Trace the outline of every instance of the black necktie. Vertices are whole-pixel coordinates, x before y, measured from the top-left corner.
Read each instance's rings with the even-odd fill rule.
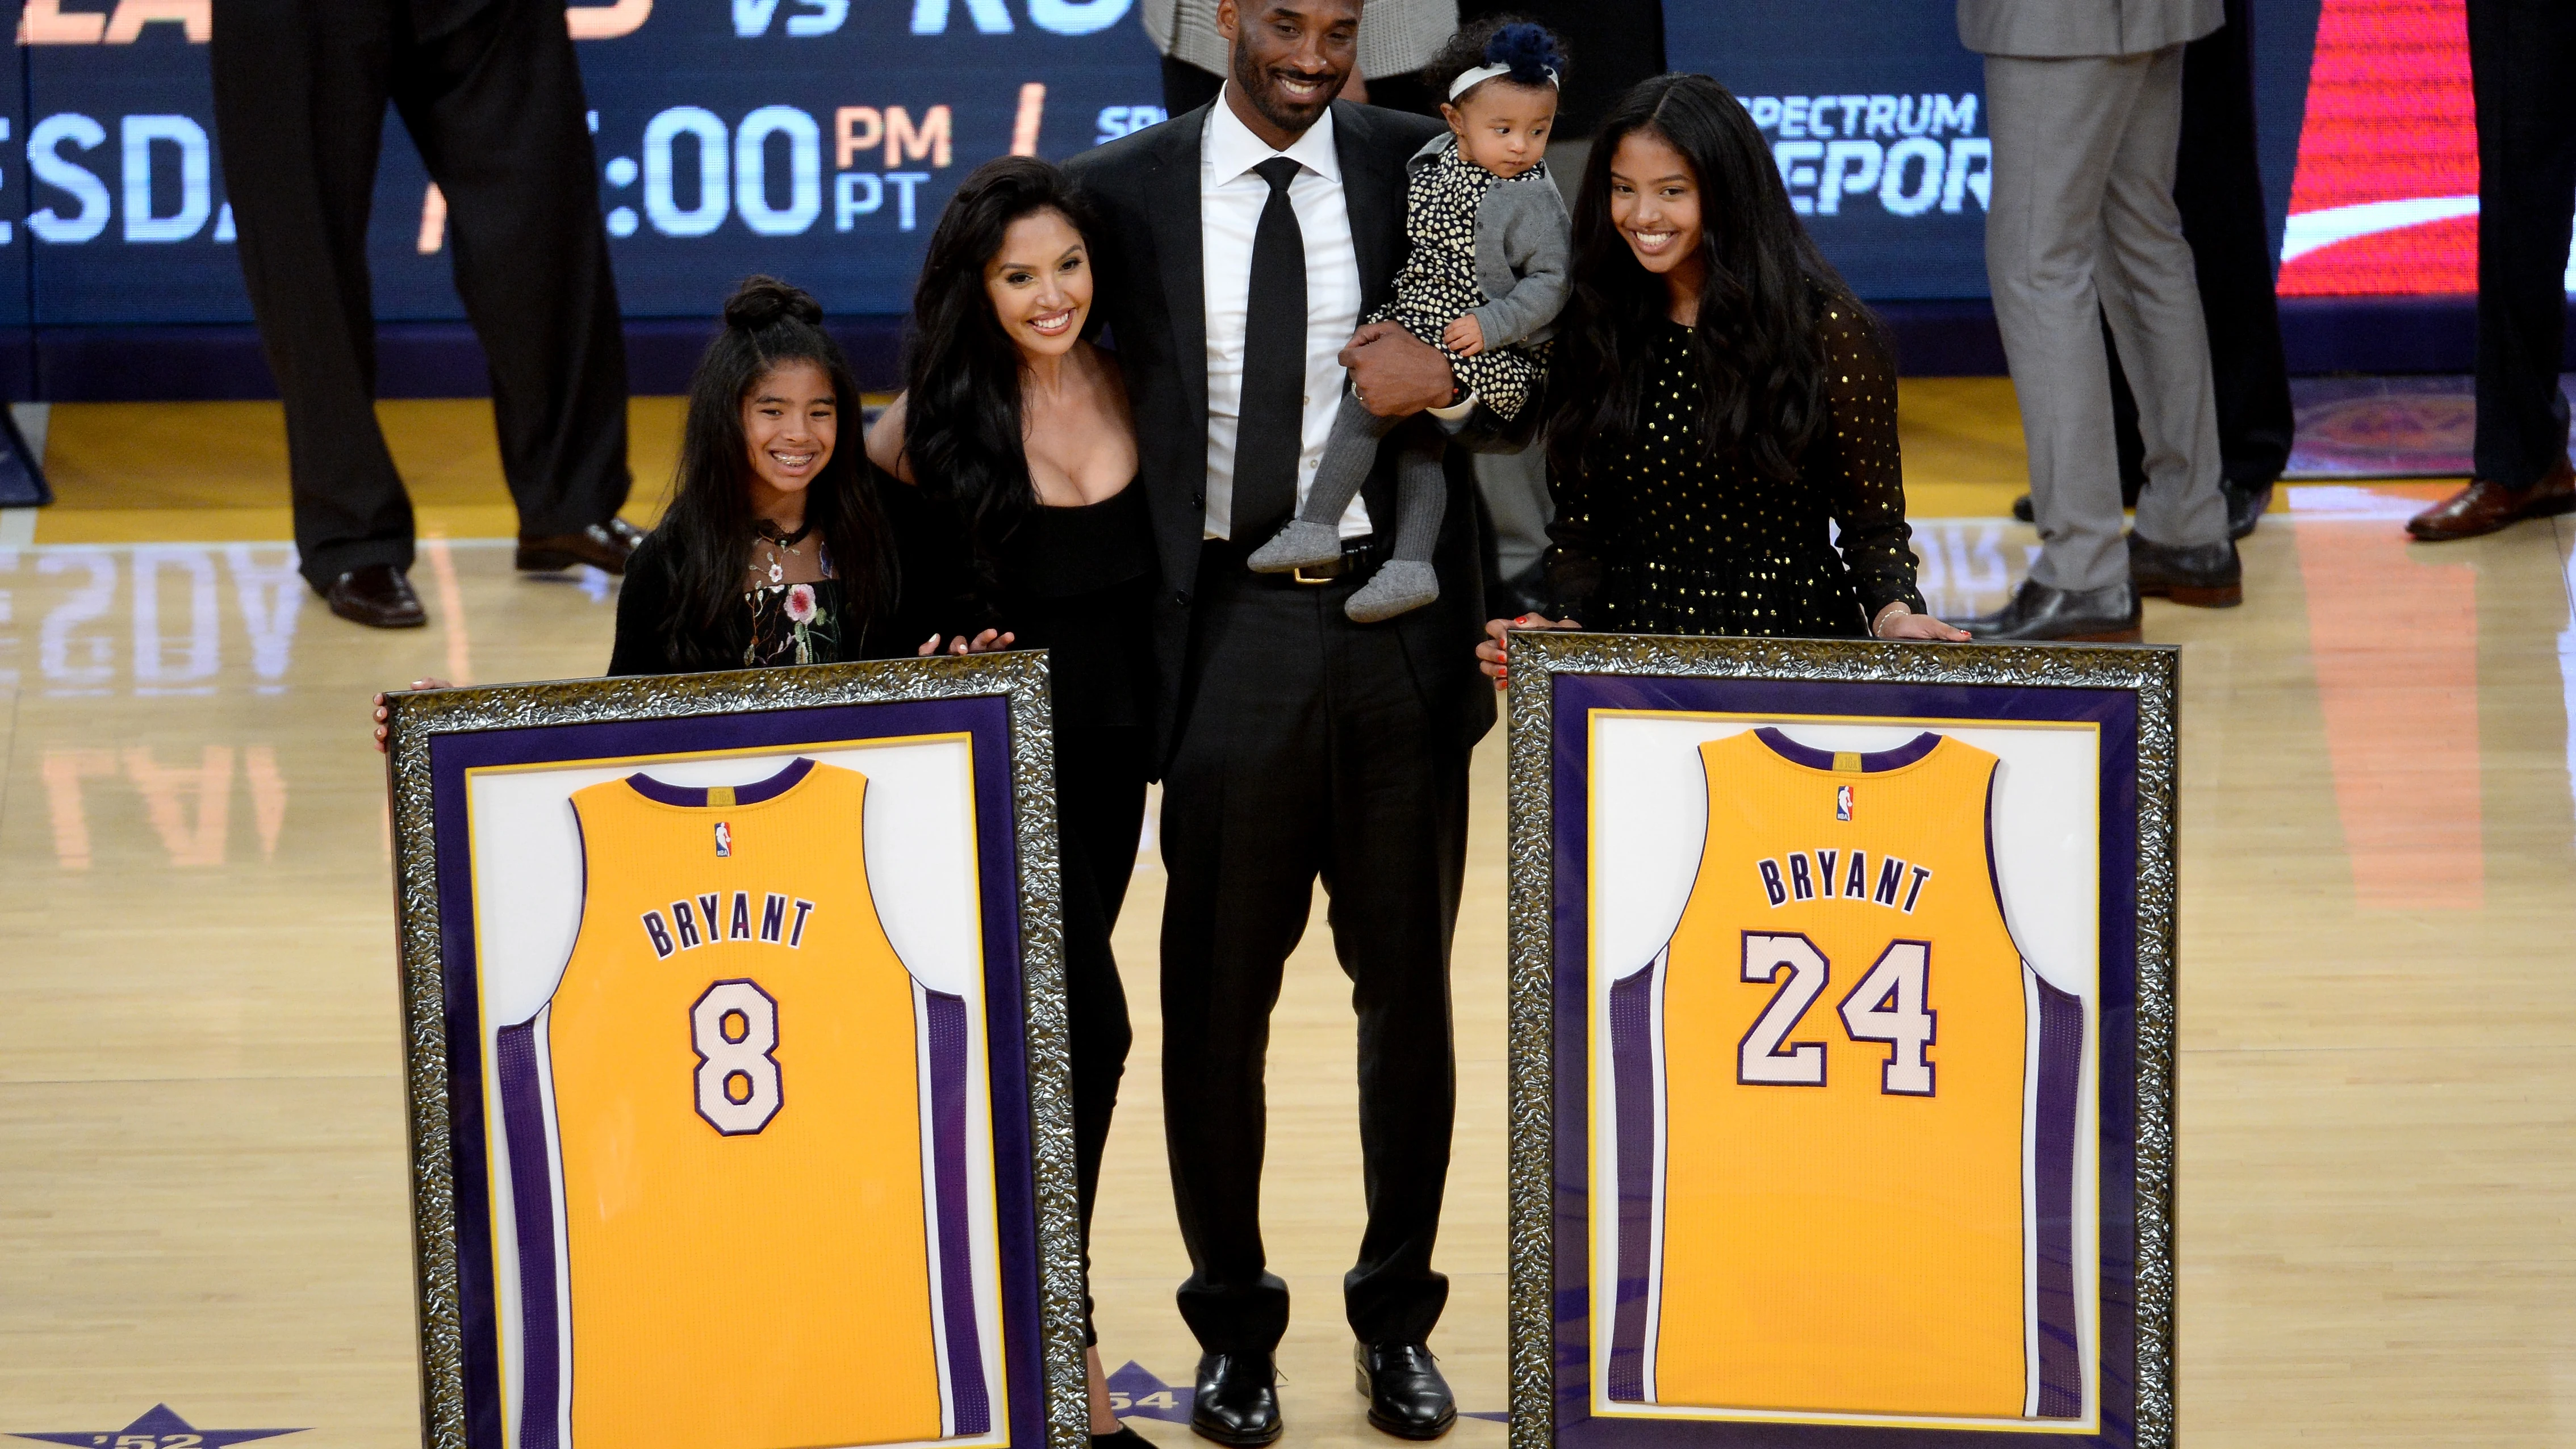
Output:
[[[1307,295],[1302,233],[1288,194],[1300,164],[1280,155],[1253,168],[1271,188],[1255,233],[1249,277],[1239,422],[1233,470],[1230,536],[1246,546],[1265,542],[1293,512],[1302,439],[1307,343]]]

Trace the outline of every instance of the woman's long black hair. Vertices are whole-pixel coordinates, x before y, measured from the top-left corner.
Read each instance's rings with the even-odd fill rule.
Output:
[[[808,362],[824,370],[834,392],[838,435],[832,454],[806,491],[806,524],[820,539],[842,588],[846,617],[840,632],[844,650],[856,658],[865,629],[886,619],[893,607],[899,581],[888,525],[862,470],[862,399],[843,352],[821,327],[822,308],[807,292],[769,276],[754,276],[741,283],[724,305],[724,328],[706,350],[692,379],[672,500],[655,533],[670,551],[674,578],[672,610],[663,624],[673,662],[692,668],[738,667],[741,661],[731,625],[741,606],[755,523],[749,492],[752,469],[741,403],[764,378],[783,363]]]
[[[1098,228],[1091,212],[1062,170],[1038,158],[1013,156],[989,160],[969,174],[956,190],[934,229],[915,291],[911,333],[906,350],[903,454],[925,494],[954,508],[966,522],[978,584],[990,601],[998,582],[996,551],[1020,519],[1039,502],[1026,462],[1020,352],[999,323],[986,287],[986,268],[1000,251],[1012,223],[1050,209],[1063,216],[1088,245]],[[1096,305],[1085,323],[1086,335],[1097,329],[1101,315]]]
[[[1825,414],[1820,297],[1870,318],[1797,220],[1763,137],[1745,109],[1719,82],[1699,74],[1666,74],[1637,84],[1615,105],[1595,136],[1573,215],[1573,290],[1559,322],[1545,409],[1550,464],[1560,479],[1581,477],[1588,461],[1618,455],[1640,430],[1653,345],[1670,312],[1664,278],[1642,267],[1612,222],[1610,165],[1622,139],[1637,132],[1660,137],[1683,155],[1699,183],[1705,282],[1690,343],[1702,387],[1693,428],[1710,456],[1737,459],[1761,480],[1789,482]]]

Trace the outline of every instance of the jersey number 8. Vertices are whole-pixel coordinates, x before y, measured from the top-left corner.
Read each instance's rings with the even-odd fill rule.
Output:
[[[737,979],[714,982],[691,1008],[692,1042],[700,1064],[695,1071],[695,1097],[698,1114],[724,1136],[758,1134],[783,1108],[781,1067],[773,1055],[779,1039],[777,1002],[751,980]]]
[[[1749,983],[1769,983],[1788,973],[1739,1046],[1739,1082],[1751,1085],[1822,1086],[1826,1083],[1826,1048],[1822,1042],[1800,1042],[1783,1050],[1782,1044],[1830,982],[1830,961],[1805,935],[1746,933],[1743,938],[1742,979]],[[1934,1039],[1936,1014],[1926,1004],[1929,946],[1925,941],[1895,940],[1889,944],[1857,986],[1840,1001],[1838,1013],[1851,1040],[1885,1042],[1892,1048],[1882,1070],[1881,1093],[1891,1095],[1934,1096],[1934,1068],[1924,1051]]]

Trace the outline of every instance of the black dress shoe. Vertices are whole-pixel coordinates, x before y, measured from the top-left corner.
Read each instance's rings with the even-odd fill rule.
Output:
[[[2274,483],[2266,482],[2256,486],[2243,486],[2229,481],[2221,486],[2227,510],[2229,539],[2240,540],[2254,532],[2263,515],[2269,510],[2274,494]]]
[[[338,575],[324,593],[331,612],[341,617],[374,628],[408,628],[424,626],[427,621],[425,610],[409,584],[404,571],[391,564],[372,564]]]
[[[2241,563],[2233,539],[2186,547],[2163,545],[2133,532],[2128,537],[2130,578],[2139,595],[2168,597],[2178,604],[2200,607],[2233,607],[2242,603]]]
[[[1373,1426],[1404,1439],[1425,1440],[1441,1437],[1454,1425],[1457,1415],[1452,1394],[1426,1346],[1415,1341],[1354,1346],[1358,1391],[1369,1399],[1368,1419]]]
[[[523,533],[518,540],[514,565],[521,571],[550,573],[585,563],[612,575],[621,575],[643,532],[619,518],[614,518],[569,534],[538,536]]]
[[[2094,642],[2137,642],[2141,637],[2141,609],[2135,585],[2123,583],[2090,590],[2063,591],[2026,578],[2003,611],[1961,624],[1980,642],[2071,640]]]
[[[1271,1445],[1283,1432],[1276,1391],[1276,1370],[1270,1355],[1205,1353],[1197,1369],[1191,1421],[1192,1431],[1202,1437],[1231,1446]]]

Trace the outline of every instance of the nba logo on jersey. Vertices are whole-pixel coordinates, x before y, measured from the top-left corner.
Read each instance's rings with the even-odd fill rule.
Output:
[[[729,858],[732,853],[732,833],[728,822],[719,821],[714,825],[715,855],[720,858]],[[1847,808],[1843,818],[1848,818]]]
[[[1853,791],[1849,785],[1837,785],[1836,790],[1836,817],[1838,821],[1849,822],[1853,817]],[[719,853],[723,853],[721,843]]]

